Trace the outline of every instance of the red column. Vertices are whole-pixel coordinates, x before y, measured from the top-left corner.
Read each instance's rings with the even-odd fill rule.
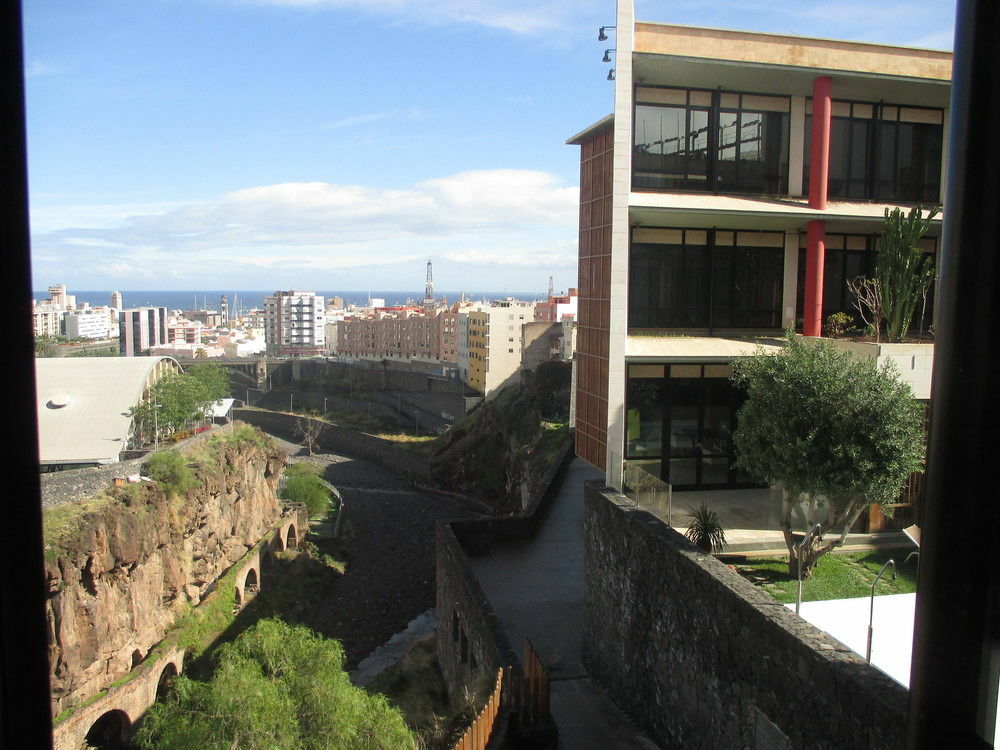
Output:
[[[831,79],[827,76],[815,78],[813,83],[811,149],[809,195],[809,208],[824,210],[827,206],[827,198],[831,120]],[[803,326],[803,334],[807,336],[820,336],[822,329],[823,307],[823,274],[825,250],[825,221],[813,220],[808,223]]]

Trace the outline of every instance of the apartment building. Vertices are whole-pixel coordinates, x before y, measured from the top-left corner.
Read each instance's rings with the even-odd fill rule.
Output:
[[[45,336],[57,336],[61,334],[63,316],[65,313],[63,309],[48,302],[38,302],[33,300],[34,304],[32,310],[33,333],[34,337]]]
[[[168,321],[167,328],[167,343],[197,344],[201,344],[203,340],[204,324],[200,321],[196,321],[172,318]]]
[[[510,299],[494,301],[491,306],[468,313],[468,374],[466,383],[489,398],[503,387],[514,382],[521,368],[522,344],[522,329],[525,324],[534,322],[534,303]]]
[[[420,306],[382,306],[363,314],[345,316],[337,325],[337,353],[353,357],[410,361],[415,360],[430,362],[457,362],[457,308],[438,311]]]
[[[265,297],[265,338],[268,356],[322,356],[324,349],[324,298],[312,292],[302,291],[277,291],[272,295]]]
[[[119,351],[121,356],[137,356],[153,347],[162,345],[166,343],[166,334],[167,312],[165,307],[141,307],[118,311],[119,333]]]
[[[117,332],[117,309],[103,307],[91,308],[85,306],[81,309],[65,313],[63,324],[63,329],[66,336],[70,338],[93,339],[105,339]]]
[[[559,322],[566,316],[575,318],[578,313],[578,290],[571,287],[566,294],[556,295],[550,295],[547,300],[535,303],[535,321]]]
[[[945,147],[951,71],[951,53],[862,43],[635,22],[632,0],[619,0],[615,27],[614,112],[567,141],[582,148],[575,422],[578,455],[606,472],[609,485],[621,487],[622,460],[636,461],[680,489],[736,488],[751,481],[735,467],[729,435],[741,398],[728,381],[732,359],[747,355],[787,327],[817,337],[831,312],[854,312],[847,281],[872,270],[885,210],[940,205],[947,158]],[[936,254],[941,215],[922,249]]]

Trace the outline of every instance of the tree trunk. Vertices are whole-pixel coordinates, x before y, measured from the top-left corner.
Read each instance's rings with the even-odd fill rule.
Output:
[[[815,502],[825,504],[827,512],[823,521],[813,527],[815,531],[804,544],[801,551],[802,580],[807,580],[821,557],[837,547],[842,546],[850,529],[860,514],[870,504],[861,502],[859,498],[828,499],[817,497],[810,497]],[[799,573],[798,569],[799,563],[796,546],[796,539],[791,533],[791,510],[794,505],[789,505],[786,498],[783,502],[781,525],[789,552],[789,572],[792,577],[798,578]],[[825,533],[837,527],[841,528],[840,533],[828,542],[824,543],[823,537]]]

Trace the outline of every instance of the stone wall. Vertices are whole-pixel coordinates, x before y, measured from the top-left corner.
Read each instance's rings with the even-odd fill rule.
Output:
[[[713,557],[702,552],[677,533],[615,491],[590,482],[585,491],[586,578],[584,660],[588,671],[652,737],[665,746],[692,748],[903,748],[906,742],[907,690],[856,656],[846,646],[812,626]]]
[[[201,485],[179,497],[166,493],[154,481],[115,489],[106,501],[97,501],[69,523],[60,534],[50,531],[46,543],[46,583],[49,594],[46,604],[50,645],[50,677],[53,715],[86,700],[129,672],[161,639],[178,614],[207,594],[218,577],[252,548],[277,523],[283,512],[275,491],[286,456],[275,449],[265,449],[250,441],[222,445],[217,462],[207,461],[194,467]],[[73,509],[60,507],[47,512],[68,512]],[[47,514],[46,523],[53,529],[54,518]]]
[[[372,461],[415,481],[428,482],[430,475],[427,461],[398,447],[391,442],[348,428],[324,422],[317,443],[321,450]],[[265,431],[298,443],[302,439],[298,429],[299,421],[307,418],[300,415],[253,409],[238,409],[233,411],[235,418],[257,426]]]
[[[438,662],[450,694],[454,696],[461,695],[462,689],[472,684],[486,674],[493,674],[498,667],[508,668],[518,663],[518,659],[501,629],[496,615],[474,573],[449,523],[441,522],[437,526],[436,591],[437,644]]]
[[[541,487],[525,513],[515,517],[460,520],[439,523],[437,530],[437,606],[438,658],[450,695],[458,694],[477,673],[473,666],[490,671],[520,663],[498,624],[497,617],[468,562],[467,553],[476,554],[486,553],[494,543],[529,538],[534,534],[558,488],[559,481],[573,455],[570,440],[545,475]]]

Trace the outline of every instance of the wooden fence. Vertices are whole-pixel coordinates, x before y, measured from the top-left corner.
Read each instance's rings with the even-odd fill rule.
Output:
[[[500,710],[502,686],[504,671],[501,667],[497,672],[495,686],[486,703],[469,727],[451,750],[485,750],[492,735],[495,722]]]
[[[525,726],[537,726],[551,721],[549,702],[550,690],[548,672],[529,639],[525,637],[524,652],[525,689],[521,694],[521,703],[518,714]]]

